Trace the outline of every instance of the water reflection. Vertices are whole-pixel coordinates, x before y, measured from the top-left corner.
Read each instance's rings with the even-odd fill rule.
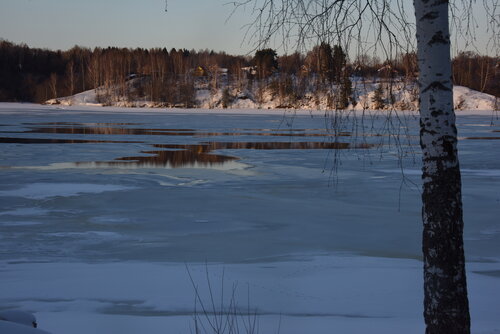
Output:
[[[135,156],[118,158],[113,161],[103,162],[94,162],[90,163],[84,162],[78,162],[74,164],[79,167],[87,167],[91,166],[99,168],[100,167],[131,167],[135,168],[139,167],[148,168],[169,168],[196,167],[207,168],[222,165],[227,162],[238,160],[237,157],[199,152],[195,150],[185,150],[163,151],[157,150],[159,151],[140,151],[144,154],[151,154],[148,156]]]
[[[172,145],[156,144],[152,146],[159,148],[178,149],[193,150],[199,152],[209,152],[214,150],[235,149],[275,150],[290,150],[294,149],[298,150],[313,149],[331,149],[370,148],[374,145],[366,144],[352,145],[348,143],[340,142],[211,142],[209,143],[204,143],[196,145]]]
[[[342,132],[332,133],[319,129],[279,129],[275,130],[267,129],[234,129],[228,132],[187,129],[165,128],[133,128],[106,126],[113,123],[80,123],[39,123],[36,125],[54,125],[52,126],[41,126],[31,127],[27,130],[14,133],[32,133],[55,134],[101,135],[135,135],[158,136],[180,136],[203,137],[226,136],[260,136],[313,137],[350,136],[351,132]],[[117,123],[114,125],[127,125],[133,123]],[[31,125],[29,122],[25,124]]]
[[[152,129],[105,127],[37,127],[23,132],[21,133],[32,133],[55,134],[66,134],[89,135],[169,135],[192,136],[196,134],[195,130],[189,129]]]
[[[191,145],[173,144],[155,144],[154,147],[167,150],[140,151],[148,156],[135,156],[118,158],[113,161],[105,162],[94,162],[90,164],[85,162],[75,164],[80,167],[88,167],[92,166],[99,167],[162,167],[169,168],[192,167],[212,167],[223,164],[230,161],[239,160],[237,157],[211,153],[216,150],[238,149],[273,150],[300,150],[323,149],[349,149],[353,148],[357,149],[373,147],[372,145],[364,144],[354,146],[348,143],[322,142],[212,142]]]
[[[466,137],[463,139],[470,140],[500,140],[500,137]]]
[[[7,144],[69,144],[92,143],[143,143],[139,141],[120,141],[98,140],[90,140],[68,139],[41,138],[26,138],[4,137],[0,137],[0,143]]]
[[[15,133],[32,133],[66,135],[94,135],[98,136],[111,135],[136,136],[140,135],[153,136],[183,136],[187,137],[246,136],[291,137],[323,137],[325,141],[302,141],[298,142],[288,141],[214,141],[195,144],[146,144],[153,146],[156,150],[146,150],[139,152],[143,155],[121,157],[111,161],[79,162],[73,163],[74,167],[87,168],[114,167],[137,168],[143,167],[170,168],[190,167],[211,168],[239,160],[239,157],[213,152],[224,150],[311,150],[322,149],[337,150],[370,148],[374,145],[366,144],[355,145],[348,143],[332,141],[333,134],[323,129],[234,129],[227,131],[214,131],[172,128],[140,128],[130,127],[141,123],[86,123],[64,122],[47,122],[45,123],[24,123],[28,130]],[[92,143],[145,143],[140,141],[119,141],[52,138],[18,138],[0,137],[0,143],[31,144],[69,144]],[[348,131],[334,134],[338,136],[351,136]]]
[[[72,126],[103,126],[124,125],[139,125],[142,123],[87,123],[67,122],[41,122],[39,123],[22,123],[25,125],[56,125],[56,126],[60,125],[67,126],[65,125]]]

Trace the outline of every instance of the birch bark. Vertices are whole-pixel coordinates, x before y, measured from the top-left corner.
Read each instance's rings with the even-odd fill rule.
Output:
[[[417,28],[417,43],[419,68],[420,106],[420,140],[423,156],[423,182],[422,207],[423,226],[424,288],[424,314],[427,334],[442,333],[470,333],[470,318],[468,306],[463,239],[463,216],[461,194],[461,179],[457,151],[457,132],[453,107],[453,96],[451,74],[449,26],[448,14],[449,0],[414,0]]]

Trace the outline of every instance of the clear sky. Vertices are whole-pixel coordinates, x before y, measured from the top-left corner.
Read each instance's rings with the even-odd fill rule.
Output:
[[[168,0],[168,12],[165,12],[165,0],[0,0],[0,38],[17,43],[25,43],[29,46],[64,50],[76,45],[91,47],[99,46],[140,47],[157,47],[197,49],[208,48],[242,55],[252,49],[247,45],[242,45],[244,34],[243,26],[246,13],[239,13],[227,22],[233,7],[226,4],[228,0]]]
[[[137,47],[149,48],[156,47],[196,49],[212,49],[218,51],[225,51],[232,54],[245,54],[253,49],[247,41],[243,43],[245,30],[242,26],[250,21],[250,12],[240,11],[226,22],[232,10],[232,5],[224,5],[231,0],[168,0],[168,12],[165,12],[165,0],[0,0],[0,37],[15,43],[25,43],[32,47],[66,50],[75,45],[90,47],[100,46]],[[479,34],[478,47],[483,52],[485,41],[480,41],[484,34]],[[479,10],[478,21],[483,16]]]

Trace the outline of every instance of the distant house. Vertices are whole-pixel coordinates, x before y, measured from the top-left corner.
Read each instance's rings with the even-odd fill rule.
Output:
[[[196,77],[204,77],[217,75],[219,77],[226,77],[228,74],[228,69],[226,68],[220,68],[217,66],[211,66],[207,68],[203,66],[198,66],[191,70],[192,75]]]
[[[221,76],[227,76],[229,72],[230,71],[226,68],[219,68],[218,73]]]
[[[126,79],[127,81],[135,78],[139,76],[138,75],[134,73],[131,73],[126,75]]]
[[[257,73],[257,66],[250,66],[248,67],[242,67],[241,69],[243,72],[248,74],[249,75],[256,75]]]
[[[202,66],[197,66],[197,67],[193,69],[193,75],[197,77],[204,77],[208,75],[208,73],[206,69]]]

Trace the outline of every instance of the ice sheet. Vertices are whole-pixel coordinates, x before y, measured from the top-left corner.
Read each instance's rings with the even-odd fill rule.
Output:
[[[240,111],[128,109],[79,107],[63,109],[34,105],[0,104],[4,136],[91,140],[137,141],[141,143],[33,144],[0,144],[2,175],[0,182],[0,282],[1,308],[20,308],[36,312],[42,329],[57,333],[191,333],[195,293],[187,274],[186,263],[206,301],[207,288],[205,260],[215,293],[219,296],[223,267],[227,298],[233,283],[238,283],[237,300],[243,309],[249,303],[258,310],[261,333],[276,333],[281,321],[281,333],[423,333],[420,249],[420,169],[418,149],[418,119],[409,117],[401,132],[410,131],[398,147],[384,127],[384,114],[363,125],[379,127],[377,136],[368,136],[357,141],[381,144],[375,149],[349,150],[299,150],[219,149],[213,153],[237,157],[238,168],[178,168],[99,166],[93,162],[135,156],[155,145],[194,145],[204,142],[273,142],[324,141],[322,137],[271,136],[272,132],[306,133],[305,129],[324,129],[329,123],[323,112]],[[500,148],[495,140],[467,139],[494,136],[500,129],[490,113],[458,112],[460,160],[462,167],[466,249],[471,307],[474,333],[488,334],[500,331],[498,312],[500,296],[500,221]],[[91,126],[135,128],[194,129],[202,133],[234,133],[238,135],[186,136],[157,136],[29,133],[13,134],[7,131],[23,131],[37,123],[59,123]],[[354,136],[340,138],[353,144]],[[267,136],[251,135],[258,129]]]
[[[17,189],[5,190],[0,191],[0,196],[22,197],[32,199],[44,199],[58,196],[67,197],[85,193],[99,193],[109,191],[114,191],[129,190],[133,188],[117,185],[95,184],[69,183],[31,183]]]
[[[75,334],[92,332],[133,334],[141,327],[148,328],[150,334],[163,333],[167,327],[172,332],[188,333],[193,321],[195,290],[189,278],[190,273],[206,308],[212,310],[208,281],[215,299],[215,311],[220,312],[220,304],[228,306],[231,302],[233,286],[235,290],[234,300],[242,312],[257,312],[261,333],[273,332],[280,326],[281,332],[295,334],[307,330],[316,333],[330,333],[332,329],[345,333],[358,333],[368,330],[372,333],[418,333],[423,330],[422,307],[422,263],[415,260],[363,257],[339,254],[318,256],[301,256],[299,261],[274,262],[270,264],[180,264],[116,263],[98,264],[64,263],[26,264],[2,264],[3,277],[0,291],[5,301],[12,307],[35,310],[41,327],[56,334],[70,331]],[[499,263],[469,263],[469,290],[474,333],[492,332],[500,328],[497,318],[497,305],[500,294],[498,287],[500,278],[477,273],[500,270]]]

